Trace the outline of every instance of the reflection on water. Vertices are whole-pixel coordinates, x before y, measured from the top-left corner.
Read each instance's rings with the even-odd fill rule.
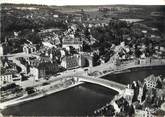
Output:
[[[131,69],[131,72],[124,73],[118,74],[108,75],[103,77],[103,78],[115,81],[120,83],[127,84],[132,83],[135,79],[135,81],[138,80],[142,81],[143,79],[152,74],[157,75],[155,76],[160,75],[162,75],[162,77],[165,77],[165,66],[160,66],[162,67],[156,67],[152,68],[152,67],[145,68]]]
[[[76,87],[60,92],[57,93],[46,97],[22,104],[8,108],[2,113],[9,115],[18,115],[16,116],[23,115],[88,115],[93,114],[93,111],[97,108],[99,108],[111,100],[116,93],[117,95],[117,92],[113,91],[103,87],[87,83],[86,84],[82,84],[81,86]]]

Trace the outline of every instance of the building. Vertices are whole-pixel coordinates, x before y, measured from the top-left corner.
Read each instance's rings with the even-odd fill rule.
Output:
[[[60,16],[58,14],[54,14],[53,16],[54,18],[58,18]]]
[[[2,85],[8,83],[12,83],[13,81],[13,74],[14,76],[17,72],[16,65],[10,61],[6,58],[1,58],[0,63],[0,85]]]
[[[136,109],[135,112],[135,117],[149,117],[151,116],[148,112],[144,110],[142,110]],[[150,115],[150,116],[149,116],[149,115]]]
[[[22,76],[19,74],[14,74],[12,80],[13,78],[13,82],[17,84],[19,84],[22,80]]]
[[[153,75],[152,75],[148,76],[148,77],[144,79],[144,80],[145,85],[146,83],[147,89],[156,88],[158,79],[160,82],[161,80],[160,76],[157,76],[157,77]]]
[[[144,59],[139,59],[140,64],[151,64],[151,58],[146,58]]]
[[[1,43],[0,46],[0,56],[3,56],[3,48]]]
[[[36,52],[36,47],[32,44],[24,44],[23,48],[23,52],[27,54],[33,53]]]
[[[124,92],[123,97],[127,100],[129,104],[132,104],[132,99],[134,94],[134,90],[130,88],[126,88]]]
[[[93,67],[93,54],[84,52],[81,52],[80,55],[81,56],[80,63],[79,63],[81,67]]]
[[[38,68],[34,67],[30,67],[30,73],[35,80],[38,80],[39,78],[39,72]]]
[[[5,70],[4,73],[1,71],[0,80],[0,85],[6,84],[7,83],[11,83],[15,81],[16,77],[14,77],[15,73],[15,71],[13,71]],[[21,79],[20,77],[19,80]]]
[[[47,63],[45,62],[50,62],[51,60],[52,59],[48,56],[46,56],[42,55],[44,56],[41,55],[39,59],[41,63],[43,62]]]
[[[143,88],[139,87],[139,90],[138,99],[140,102],[141,104],[143,93]]]
[[[121,64],[121,60],[119,58],[119,54],[117,54],[119,53],[115,54],[110,58],[109,63],[111,63],[115,66],[114,67],[122,65]]]
[[[66,48],[70,48],[70,46],[71,46],[77,50],[78,51],[80,51],[82,47],[83,42],[81,41],[77,38],[71,39],[73,38],[64,38],[63,40],[62,47],[68,49]]]
[[[66,56],[62,59],[61,66],[67,69],[73,69],[74,68],[79,67],[79,62],[80,56],[78,55],[74,55],[72,56]]]
[[[62,66],[67,69],[71,69],[79,67],[92,67],[93,65],[93,55],[89,53],[85,53],[81,52],[80,54],[75,54],[71,56],[64,56],[61,61],[63,62],[61,62],[61,66]]]
[[[30,65],[32,65],[34,66],[31,66],[30,71],[32,72],[30,72],[34,77],[37,81],[39,78],[44,78],[48,75],[52,75],[56,74],[59,70],[59,65],[55,62],[48,61],[50,62],[36,61],[38,62],[34,64],[34,63]]]
[[[40,64],[39,66],[35,67],[30,67],[30,73],[33,77],[35,80],[39,80],[41,78],[45,78],[46,76],[46,68]]]
[[[34,75],[34,79],[37,80],[40,78],[45,78],[46,74],[46,67],[44,63],[44,62],[41,61],[37,59],[33,59],[35,60],[30,61],[30,73],[33,77]]]
[[[59,71],[59,67],[57,63],[55,62],[45,62],[47,63],[42,63],[39,67],[41,68],[39,69],[44,68],[45,68],[45,73],[46,75],[50,75],[51,73],[51,75],[55,74]]]
[[[110,9],[105,7],[103,7],[99,8],[100,13],[101,12],[105,12],[103,13],[110,11]]]
[[[39,78],[45,78],[46,76],[46,69],[44,65],[45,64],[39,64],[38,68],[37,66],[38,70],[39,76],[38,74]]]
[[[28,62],[30,66],[38,66],[40,62],[40,60],[35,57],[29,57],[29,58]]]
[[[3,73],[5,74],[1,74],[0,77],[0,86],[2,86],[4,84],[8,83],[12,83],[13,81],[13,79],[12,74],[8,73]]]

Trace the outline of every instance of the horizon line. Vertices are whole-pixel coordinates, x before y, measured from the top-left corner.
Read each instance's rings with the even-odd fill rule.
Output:
[[[5,2],[7,3],[3,2],[5,3],[0,3],[2,6],[2,4],[6,4],[21,5],[34,5],[38,6],[36,5],[41,6],[39,5],[44,6],[60,6],[58,7],[63,6],[165,6],[165,4],[87,4],[89,5],[82,4],[78,4],[68,5],[70,4],[66,5],[56,5],[52,4],[52,5],[47,4],[43,4],[29,3],[11,3]]]
[[[57,6],[88,6],[105,5],[165,5],[165,0],[149,0],[151,1],[145,0],[1,0],[0,3],[0,4],[4,3],[9,4],[30,4],[43,5],[54,6],[52,5]]]

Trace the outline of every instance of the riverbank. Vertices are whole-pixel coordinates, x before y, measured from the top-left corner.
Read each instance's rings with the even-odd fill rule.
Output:
[[[97,85],[89,83],[84,83],[80,85],[60,92],[45,96],[45,97],[28,102],[14,106],[12,106],[3,110],[2,113],[5,116],[11,116],[9,115],[18,116],[85,116],[89,115],[90,116],[94,116],[94,111],[104,106],[112,100],[117,94],[118,93],[110,89]],[[105,80],[106,79],[118,82],[119,81],[123,84],[127,84],[131,82],[136,81],[139,79],[143,80],[145,78],[151,74],[158,75],[162,75],[160,76],[165,77],[165,67],[161,66],[163,67],[153,67],[152,69],[148,68],[144,69],[139,69],[135,71],[131,72],[127,72],[123,74],[112,74],[108,76],[105,76]]]
[[[43,97],[47,95],[48,95],[64,90],[78,85],[82,84],[82,82],[78,82],[76,83],[66,87],[61,87],[56,89],[52,89],[45,91],[43,91],[43,92],[31,97],[29,97],[27,98],[26,96],[11,100],[11,101],[4,102],[0,104],[0,109],[3,109],[9,106],[15,105],[20,103],[36,99]],[[105,69],[101,72],[103,73],[98,76],[94,76],[94,77],[98,77],[100,78],[109,74],[115,73],[119,74],[124,72],[121,71],[126,71],[127,73],[127,69],[133,68],[148,67],[153,66],[151,67],[157,66],[161,66],[165,64],[160,63],[162,64],[146,64],[134,65],[130,66],[130,64],[126,65],[128,66],[122,65],[126,67],[119,66],[121,67],[119,68],[114,69],[116,70],[107,69],[109,70],[106,69],[106,70]],[[96,69],[97,67],[101,67],[99,66],[93,68]],[[104,72],[105,70],[106,72]],[[78,71],[77,73],[79,73]],[[76,74],[75,72],[74,74]]]
[[[41,98],[48,95],[61,91],[74,87],[79,85],[83,83],[81,82],[76,82],[70,85],[63,86],[56,89],[53,89],[53,88],[50,90],[45,91],[38,93],[37,94],[32,96],[28,96],[26,95],[12,100],[1,103],[0,104],[0,109],[2,110],[10,106],[16,105],[22,103],[37,99]]]
[[[115,110],[113,110],[114,109],[114,106],[117,103],[114,101],[119,100],[120,98],[123,97],[123,94],[124,92],[123,93],[117,94],[112,98],[112,100],[104,105],[105,105],[97,109],[94,112],[95,115],[97,116],[102,113],[105,112],[109,110],[112,109],[114,112]],[[114,115],[112,111],[111,114],[110,113],[108,114],[109,115],[113,116]],[[112,108],[113,108],[113,109]],[[112,114],[112,115],[111,115]]]
[[[131,61],[129,62],[128,60],[128,63],[125,63],[118,66],[114,66],[110,64],[109,66],[107,62],[107,65],[105,64],[98,66],[95,67],[93,71],[92,69],[92,72],[97,71],[99,70],[97,69],[101,70],[102,75],[101,73],[98,77],[102,77],[110,74],[118,74],[126,72],[129,72],[130,69],[143,68],[150,67],[165,66],[165,59],[160,59],[160,61],[156,60],[158,61],[153,61],[153,63],[151,58],[151,60],[146,59],[142,60],[143,61],[139,64],[135,63],[138,61],[134,60],[136,61]],[[102,69],[102,67],[104,68],[106,69]]]

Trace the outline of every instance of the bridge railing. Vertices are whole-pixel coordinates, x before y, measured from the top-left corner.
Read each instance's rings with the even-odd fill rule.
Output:
[[[117,83],[117,82],[104,79],[102,79],[98,77],[92,78],[94,77],[86,76],[76,76],[74,77],[78,77],[85,80],[98,83],[99,85],[99,83],[102,84],[107,85],[107,88],[109,86],[119,90],[121,90],[125,89],[126,85],[119,83]]]

